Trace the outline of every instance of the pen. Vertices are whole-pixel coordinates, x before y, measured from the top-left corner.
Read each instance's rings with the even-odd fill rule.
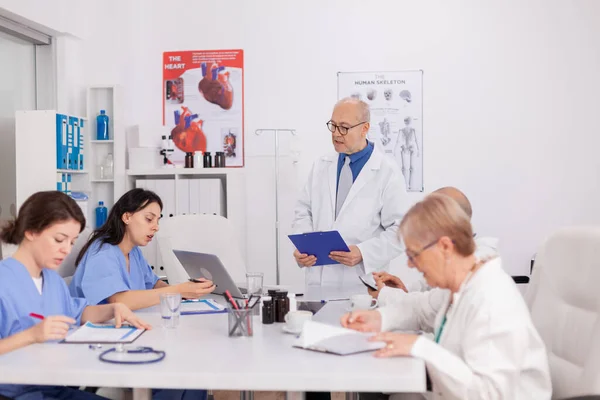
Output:
[[[337,299],[331,299],[325,300],[321,300],[321,303],[324,304],[328,302],[339,301],[348,301],[351,299],[347,298],[339,298]]]
[[[197,283],[201,283],[205,282],[205,280],[203,281],[197,279],[191,278],[189,278],[189,281],[192,282]],[[216,287],[217,287],[217,285],[213,283],[213,286]]]
[[[248,299],[246,299],[245,304],[245,308],[247,309],[249,308],[249,304],[252,299],[254,296],[252,293]]]
[[[239,308],[237,304],[232,297],[229,291],[227,290],[226,289],[224,293],[227,299],[228,300],[229,300],[233,307],[237,310],[239,310]]]
[[[37,319],[43,320],[45,319],[44,316],[36,313],[30,313],[29,316]]]

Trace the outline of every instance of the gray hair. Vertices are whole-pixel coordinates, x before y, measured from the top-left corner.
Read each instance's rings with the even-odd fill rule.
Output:
[[[353,104],[358,106],[359,113],[359,117],[361,122],[370,122],[370,106],[365,102],[361,100],[354,97],[345,97],[337,102],[334,108],[336,108],[340,105],[345,104]]]

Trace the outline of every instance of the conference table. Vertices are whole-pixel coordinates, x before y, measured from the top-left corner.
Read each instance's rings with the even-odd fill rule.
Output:
[[[114,346],[105,344],[102,349],[90,349],[89,345],[51,343],[37,344],[0,356],[0,383],[133,388],[134,399],[149,399],[153,388],[225,390],[238,390],[247,395],[255,391],[278,391],[291,392],[326,391],[351,393],[364,392],[424,392],[426,388],[425,364],[422,360],[406,357],[381,359],[373,357],[371,352],[345,356],[321,353],[292,347],[295,337],[282,331],[282,324],[263,325],[259,316],[253,317],[254,335],[248,338],[228,338],[227,314],[193,315],[182,315],[177,329],[162,328],[158,306],[137,312],[154,327],[140,336],[131,346],[147,346],[167,352],[165,359],[155,364],[132,365],[110,364],[99,360],[99,353]],[[313,301],[330,300],[329,305],[335,304],[339,309],[328,307],[329,313],[326,319],[334,325],[349,304],[346,300],[353,293],[365,293],[364,286],[347,288],[333,287],[307,287],[295,293],[305,292],[297,301]],[[224,303],[222,297],[217,300]]]

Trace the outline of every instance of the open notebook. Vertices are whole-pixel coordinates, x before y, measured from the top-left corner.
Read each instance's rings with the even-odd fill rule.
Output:
[[[386,343],[380,342],[369,342],[368,340],[373,334],[359,332],[352,330],[313,321],[308,321],[304,324],[302,332],[293,346],[305,349],[341,355],[347,355],[376,350],[384,347]]]
[[[95,324],[88,322],[77,329],[66,337],[61,343],[92,343],[96,344],[105,343],[125,343],[123,344],[131,343],[137,339],[146,329],[138,329],[128,325],[124,325],[120,328],[116,328],[114,325],[102,324]]]

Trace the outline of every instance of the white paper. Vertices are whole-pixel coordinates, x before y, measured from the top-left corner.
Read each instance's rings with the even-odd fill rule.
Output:
[[[368,338],[374,334],[363,333],[341,327],[337,327],[313,321],[308,321],[304,324],[301,336],[293,346],[302,348],[341,355],[346,355],[368,351],[376,350],[384,347],[386,343],[380,342],[370,342]]]
[[[139,329],[126,325],[120,328],[116,328],[112,325],[93,324],[88,322],[69,335],[64,341],[66,343],[131,343],[141,335],[146,330],[142,329]]]
[[[183,313],[188,312],[216,312],[223,311],[224,307],[215,301],[211,299],[203,299],[201,300],[186,300],[182,302],[180,311]]]

